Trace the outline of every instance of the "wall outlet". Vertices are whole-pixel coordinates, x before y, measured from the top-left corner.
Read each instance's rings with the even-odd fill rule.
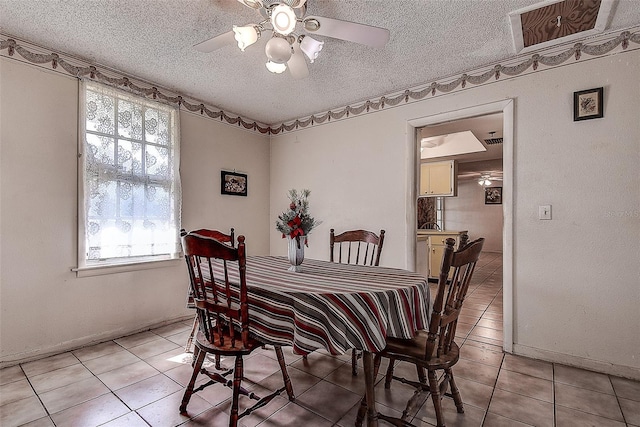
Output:
[[[539,219],[540,220],[551,220],[551,205],[541,205],[540,204],[538,213]]]

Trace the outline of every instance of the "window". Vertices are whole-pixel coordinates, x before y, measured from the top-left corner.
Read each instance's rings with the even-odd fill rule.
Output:
[[[179,233],[180,221],[179,138],[179,118],[178,109],[93,82],[83,82],[80,91],[80,136],[80,147],[79,268],[177,258],[180,251]]]
[[[445,197],[436,197],[435,200],[436,223],[438,225],[439,229],[440,230],[444,230],[444,203]]]

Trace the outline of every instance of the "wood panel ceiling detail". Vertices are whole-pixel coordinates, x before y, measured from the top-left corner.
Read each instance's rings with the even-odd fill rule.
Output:
[[[601,4],[601,0],[566,0],[523,13],[522,12],[521,19],[524,47],[527,47],[586,31],[594,29]]]

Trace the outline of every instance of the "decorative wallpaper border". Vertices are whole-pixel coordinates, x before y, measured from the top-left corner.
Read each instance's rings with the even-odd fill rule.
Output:
[[[46,54],[35,53],[22,46],[12,38],[0,40],[0,52],[7,50],[7,55],[12,56],[17,53],[28,62],[36,64],[50,63],[53,70],[60,66],[68,73],[78,78],[88,76],[93,79],[119,87],[125,87],[139,94],[179,105],[192,112],[198,112],[211,118],[223,121],[265,134],[277,134],[323,123],[332,119],[339,119],[375,110],[383,109],[387,106],[395,106],[403,102],[407,103],[411,100],[421,100],[430,95],[435,96],[437,92],[448,93],[459,87],[465,88],[467,84],[480,85],[489,81],[492,77],[496,80],[500,79],[501,75],[516,76],[530,69],[537,70],[540,64],[551,67],[561,65],[573,56],[578,61],[583,53],[593,56],[603,56],[619,46],[625,51],[631,42],[640,44],[640,33],[625,31],[616,37],[600,44],[589,44],[577,43],[572,47],[555,55],[534,54],[516,65],[511,66],[495,65],[489,70],[476,75],[464,73],[450,83],[439,83],[435,81],[422,89],[408,89],[396,95],[382,96],[374,100],[368,100],[355,107],[347,106],[338,110],[332,110],[303,119],[298,119],[288,124],[266,125],[237,116],[230,115],[224,111],[216,108],[211,109],[203,103],[191,103],[180,95],[172,96],[155,86],[145,87],[134,84],[135,78],[124,76],[118,78],[110,77],[102,72],[95,65],[75,66],[56,53]]]

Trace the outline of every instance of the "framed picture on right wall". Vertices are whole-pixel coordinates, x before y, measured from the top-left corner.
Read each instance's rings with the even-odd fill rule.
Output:
[[[588,120],[603,117],[603,87],[574,92],[574,121]]]
[[[502,187],[485,187],[485,204],[502,204]]]

